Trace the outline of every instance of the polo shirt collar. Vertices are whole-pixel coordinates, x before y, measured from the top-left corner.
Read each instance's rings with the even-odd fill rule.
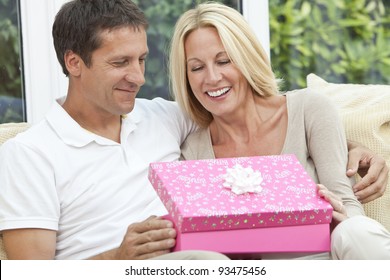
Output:
[[[66,144],[76,147],[82,147],[94,142],[101,145],[121,145],[113,141],[90,132],[79,125],[63,108],[60,104],[64,101],[59,99],[52,106],[46,116],[47,121],[55,132],[62,140]],[[141,114],[134,109],[133,112],[129,113],[126,117],[122,119],[121,136],[121,141],[137,128],[137,124],[141,121]]]

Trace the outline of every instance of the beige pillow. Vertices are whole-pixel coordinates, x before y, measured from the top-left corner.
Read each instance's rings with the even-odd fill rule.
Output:
[[[329,83],[314,74],[307,75],[307,86],[310,92],[317,94],[324,94],[331,98],[339,108],[344,125],[346,133],[348,139],[359,142],[385,158],[388,166],[390,166],[390,86],[386,85],[341,84]],[[364,204],[366,214],[380,222],[390,231],[390,181],[385,194],[380,198],[372,202]]]

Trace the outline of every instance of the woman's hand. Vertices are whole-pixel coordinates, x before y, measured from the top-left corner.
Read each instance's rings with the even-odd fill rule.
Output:
[[[333,208],[332,217],[332,228],[336,227],[339,223],[347,219],[348,219],[346,209],[341,199],[336,195],[332,192],[327,189],[324,185],[318,184],[318,192],[319,196],[325,199],[326,201],[330,203]]]

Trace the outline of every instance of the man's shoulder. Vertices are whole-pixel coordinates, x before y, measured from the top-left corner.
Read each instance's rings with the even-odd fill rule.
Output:
[[[165,117],[170,118],[174,118],[183,117],[184,115],[176,102],[157,97],[158,98],[149,99],[137,98],[136,101],[133,112],[136,116],[137,114],[146,115],[150,117],[154,115],[155,116],[160,119]]]
[[[150,100],[144,99],[137,99],[135,104],[134,109],[130,114],[132,120],[138,121],[142,121],[143,124],[149,124],[149,126],[160,127],[164,127],[177,137],[181,138],[179,139],[181,144],[190,132],[194,131],[195,125],[188,115],[183,112],[175,101],[171,101],[161,98],[155,98]]]
[[[13,145],[36,146],[41,146],[39,145],[45,146],[47,141],[50,141],[50,135],[53,133],[46,121],[42,121],[38,123],[30,126],[13,137],[9,139],[2,145],[6,146],[10,144],[11,143],[13,143]]]
[[[138,106],[139,108],[138,109],[149,110],[147,109],[160,108],[164,109],[166,108],[170,108],[175,107],[173,108],[178,108],[178,106],[176,102],[174,101],[167,100],[160,97],[157,97],[152,99],[136,98],[135,108],[136,110]]]

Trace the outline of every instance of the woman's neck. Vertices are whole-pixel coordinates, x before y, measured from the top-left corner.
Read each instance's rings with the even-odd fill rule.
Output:
[[[287,110],[285,97],[279,96],[274,97],[260,100],[256,105],[244,111],[241,116],[238,114],[234,115],[230,115],[226,118],[216,116],[209,127],[214,151],[216,157],[250,156],[276,154],[281,154],[287,131]]]

